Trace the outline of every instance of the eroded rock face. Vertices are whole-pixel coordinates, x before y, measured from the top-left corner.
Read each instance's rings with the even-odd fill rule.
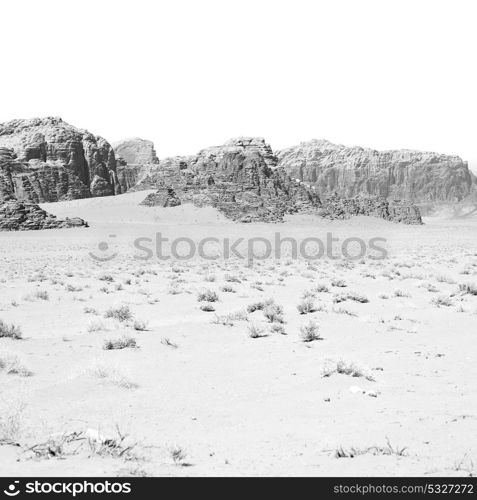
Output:
[[[131,138],[119,141],[113,144],[113,146],[116,156],[121,158],[130,165],[135,165],[156,164],[159,160],[156,154],[153,142],[151,141],[139,138]]]
[[[28,202],[22,202],[13,200],[3,203],[0,207],[0,231],[19,231],[61,228],[78,227],[88,227],[88,225],[83,219],[77,218],[66,218],[65,220],[59,219],[43,210],[36,204]]]
[[[385,198],[389,200],[399,199],[408,200],[418,204],[438,201],[458,202],[468,196],[476,182],[475,176],[469,171],[468,166],[460,157],[428,152],[405,150],[378,151],[371,149],[338,145],[322,140],[314,140],[277,152],[279,164],[291,177],[299,179],[313,186],[320,196],[329,196],[334,193],[344,198],[352,198],[359,195],[371,195]]]
[[[181,201],[175,192],[173,188],[169,187],[165,187],[160,189],[155,193],[150,194],[139,204],[149,206],[172,207],[176,206],[181,205]]]
[[[321,200],[313,187],[309,187],[304,183],[289,176],[284,169],[278,166],[278,158],[272,154],[270,149],[261,138],[241,138],[229,141],[225,145],[204,149],[196,156],[168,158],[160,161],[159,164],[142,169],[139,181],[133,190],[160,188],[158,194],[149,195],[142,204],[157,204],[164,206],[165,194],[168,188],[172,189],[182,203],[190,202],[198,206],[210,205],[216,207],[230,219],[242,222],[262,221],[267,222],[282,222],[284,214],[302,212],[315,213],[330,218],[345,218],[355,215],[370,215],[392,221],[417,224],[422,222],[418,210],[410,203],[392,203],[383,198],[375,196],[344,198],[337,195]]]
[[[105,139],[69,125],[60,118],[50,117],[25,120],[14,120],[0,125],[0,195],[3,200],[11,198],[35,202],[47,202],[82,198],[92,196],[107,196],[121,192],[116,173],[116,161],[113,149]]]
[[[322,207],[320,210],[320,216],[331,219],[346,219],[350,217],[360,215],[371,216],[394,222],[398,222],[408,224],[422,224],[422,220],[419,208],[410,202],[397,200],[389,201],[383,197],[362,195],[351,198],[343,198],[335,194],[327,198],[322,198]]]
[[[216,207],[228,217],[234,220],[246,222],[253,221],[281,221],[285,213],[291,213],[305,209],[313,209],[319,207],[319,199],[312,191],[305,188],[302,184],[291,180],[282,169],[276,169],[277,159],[262,138],[237,138],[221,146],[204,149],[195,156],[168,158],[142,171],[140,180],[134,190],[158,187],[172,187],[182,203],[191,202],[198,206],[209,205]]]

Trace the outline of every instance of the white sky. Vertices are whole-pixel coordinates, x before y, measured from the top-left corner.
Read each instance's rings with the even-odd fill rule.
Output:
[[[477,132],[474,119],[477,115],[477,2],[473,0],[332,0],[328,1],[134,0],[80,0],[2,0],[0,11],[1,76],[0,81],[0,121],[46,115],[60,116],[70,123],[105,137],[110,142],[133,135],[154,140],[159,156],[196,153],[200,149],[240,135],[264,136],[276,150],[315,137],[351,145],[357,144],[377,148],[417,148],[461,155],[477,170]]]

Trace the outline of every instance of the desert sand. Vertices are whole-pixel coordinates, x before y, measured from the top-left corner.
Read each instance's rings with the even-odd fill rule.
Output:
[[[330,222],[309,216],[291,216],[282,224],[238,224],[229,222],[212,208],[198,209],[188,205],[171,208],[138,207],[147,192],[42,205],[58,217],[79,216],[90,222],[88,228],[0,234],[0,317],[5,337],[0,339],[0,451],[2,476],[62,475],[261,475],[270,476],[361,475],[468,475],[477,473],[477,386],[476,341],[477,328],[477,219],[456,220],[427,218],[424,226],[407,226],[365,217]],[[233,259],[137,260],[136,237],[151,238],[158,232],[169,238],[273,238],[275,231],[288,238],[322,237],[330,231],[334,237],[385,238],[388,258],[294,260],[286,250],[280,259]],[[109,259],[102,262],[91,257],[90,253]]]

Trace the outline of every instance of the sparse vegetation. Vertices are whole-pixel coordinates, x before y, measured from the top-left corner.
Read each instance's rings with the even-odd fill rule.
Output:
[[[22,339],[23,335],[21,330],[19,326],[12,324],[8,324],[2,320],[0,318],[0,338],[7,338],[16,339],[14,340]]]
[[[205,303],[200,306],[200,309],[205,312],[214,312],[215,310],[215,308],[212,303]]]
[[[251,323],[253,324],[248,325],[247,330],[248,328],[248,336],[251,338],[259,338],[267,336],[267,335],[262,327],[255,323]]]
[[[467,294],[475,296],[477,296],[477,285],[474,283],[465,283],[459,285],[459,289],[463,294]]]
[[[137,348],[136,340],[132,337],[127,336],[123,336],[122,338],[116,339],[105,340],[103,347],[103,349],[108,350],[118,350],[128,348]]]
[[[219,298],[216,292],[209,289],[203,291],[198,294],[197,300],[200,302],[215,302],[219,301]]]
[[[115,319],[121,322],[129,321],[132,317],[132,313],[128,305],[122,305],[120,306],[115,308],[111,308],[107,310],[105,314],[105,318],[110,318]]]
[[[431,302],[438,307],[449,307],[453,305],[451,298],[443,295],[441,295],[434,298],[433,298]]]
[[[299,313],[303,315],[306,314],[312,313],[317,311],[317,307],[313,298],[309,297],[303,300],[297,305],[297,309]]]
[[[335,373],[347,375],[353,377],[362,377],[369,381],[375,381],[375,379],[369,370],[353,362],[348,362],[344,360],[340,360],[336,362],[332,361],[328,361],[325,365],[322,371],[322,377],[329,377]]]
[[[357,456],[368,454],[377,455],[393,455],[402,457],[406,455],[407,447],[395,447],[391,445],[391,444],[388,438],[386,446],[373,446],[365,448],[357,448],[353,447],[348,449],[344,449],[343,447],[339,447],[335,452],[335,458],[353,458]]]
[[[317,340],[321,340],[322,338],[319,332],[319,324],[312,320],[305,324],[300,327],[300,337],[303,342],[311,342]]]
[[[8,375],[17,375],[21,377],[29,377],[33,375],[33,374],[29,369],[25,367],[18,357],[14,354],[4,354],[0,356],[0,371]]]

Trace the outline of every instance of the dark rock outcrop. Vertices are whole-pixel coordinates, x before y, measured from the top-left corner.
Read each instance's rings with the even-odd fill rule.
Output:
[[[0,125],[0,201],[11,198],[38,203],[82,198],[92,196],[106,196],[120,193],[116,172],[116,161],[113,149],[105,139],[69,125],[60,118],[49,117],[42,119],[38,118],[27,120],[14,120]]]
[[[130,165],[136,165],[155,164],[159,161],[154,148],[154,143],[151,141],[139,138],[129,138],[131,139],[126,139],[113,143],[113,148],[116,156],[121,158]]]
[[[319,198],[310,190],[290,179],[283,170],[276,168],[277,160],[264,140],[260,138],[239,138],[228,142],[222,146],[214,147],[202,150],[197,156],[171,158],[162,160],[158,164],[143,171],[141,179],[134,189],[147,189],[153,187],[173,188],[182,202],[190,202],[198,206],[210,205],[216,207],[232,220],[247,222],[252,221],[281,221],[285,213],[292,213],[305,208],[312,209],[319,206]]]
[[[54,216],[41,209],[37,204],[13,200],[3,203],[0,207],[0,231],[19,231],[61,228],[78,227],[88,227],[88,225],[83,219],[75,218],[58,219]]]
[[[284,168],[291,177],[299,179],[314,187],[320,196],[329,196],[334,193],[344,198],[351,198],[361,195],[369,195],[383,197],[389,200],[400,199],[407,200],[419,204],[433,202],[459,202],[469,195],[476,184],[476,177],[469,171],[468,164],[459,157],[435,153],[407,150],[378,151],[360,147],[348,147],[323,140],[312,140],[278,152],[278,165]]]
[[[361,195],[351,198],[343,198],[336,194],[326,198],[322,198],[322,207],[319,212],[322,217],[333,219],[346,219],[353,216],[361,215],[377,217],[388,221],[399,222],[407,224],[422,224],[422,220],[419,208],[409,202],[396,200],[389,201],[382,197]]]
[[[149,194],[140,204],[141,205],[149,206],[172,207],[176,206],[181,205],[181,201],[175,192],[173,188],[169,187],[165,187],[158,190],[157,192]]]

